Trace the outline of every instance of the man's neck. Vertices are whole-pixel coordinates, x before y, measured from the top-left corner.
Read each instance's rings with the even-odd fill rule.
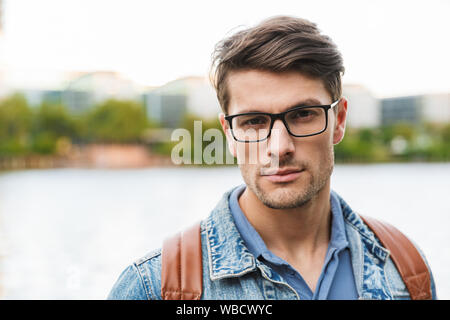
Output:
[[[321,191],[320,191],[307,203],[301,207],[290,209],[273,209],[264,205],[251,190],[247,187],[239,199],[239,205],[250,223],[257,231],[265,243],[268,249],[283,258],[290,257],[290,260],[297,260],[303,257],[315,257],[318,253],[321,257],[327,248],[330,238],[331,231],[330,196],[330,186],[329,181]]]

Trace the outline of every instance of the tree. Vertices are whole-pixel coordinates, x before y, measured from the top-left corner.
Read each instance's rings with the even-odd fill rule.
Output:
[[[56,149],[58,139],[64,138],[72,140],[78,137],[77,125],[74,119],[63,105],[59,104],[51,103],[44,101],[37,109],[34,113],[32,135],[33,133],[33,151],[43,154],[53,154]]]
[[[132,101],[122,101],[111,99],[96,106],[92,110],[87,113],[85,120],[85,134],[88,142],[117,143],[121,143],[138,142],[143,132],[149,125],[143,106],[139,103]]]
[[[14,94],[0,101],[0,155],[22,155],[27,153],[29,149],[30,139],[30,135],[32,120],[32,113],[24,96],[20,94]]]

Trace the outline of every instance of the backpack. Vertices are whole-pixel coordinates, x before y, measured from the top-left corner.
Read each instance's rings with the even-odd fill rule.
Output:
[[[199,300],[202,293],[202,254],[200,228],[199,222],[189,228],[165,240],[162,247],[161,290],[161,296],[163,300]],[[366,216],[360,216],[365,224],[371,229],[384,247],[390,251],[390,256],[403,280],[408,290],[412,300],[428,300],[432,298],[430,273],[424,260],[412,242],[395,227],[385,222]]]

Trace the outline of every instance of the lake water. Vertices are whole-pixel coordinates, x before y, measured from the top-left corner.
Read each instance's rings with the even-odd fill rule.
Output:
[[[165,237],[197,220],[206,217],[225,191],[243,182],[238,167],[217,168],[160,168],[125,170],[69,169],[20,171],[0,173],[0,297],[4,299],[105,299],[115,281],[126,266],[149,251],[160,246]],[[342,196],[354,210],[391,222],[418,243],[426,255],[433,271],[440,299],[450,299],[450,201],[450,163],[436,164],[336,165],[332,177],[332,188]]]

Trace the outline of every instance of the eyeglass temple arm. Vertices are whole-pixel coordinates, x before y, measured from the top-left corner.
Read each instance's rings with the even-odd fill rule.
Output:
[[[340,101],[342,99],[339,99],[337,100],[330,105],[330,109],[337,105]]]

